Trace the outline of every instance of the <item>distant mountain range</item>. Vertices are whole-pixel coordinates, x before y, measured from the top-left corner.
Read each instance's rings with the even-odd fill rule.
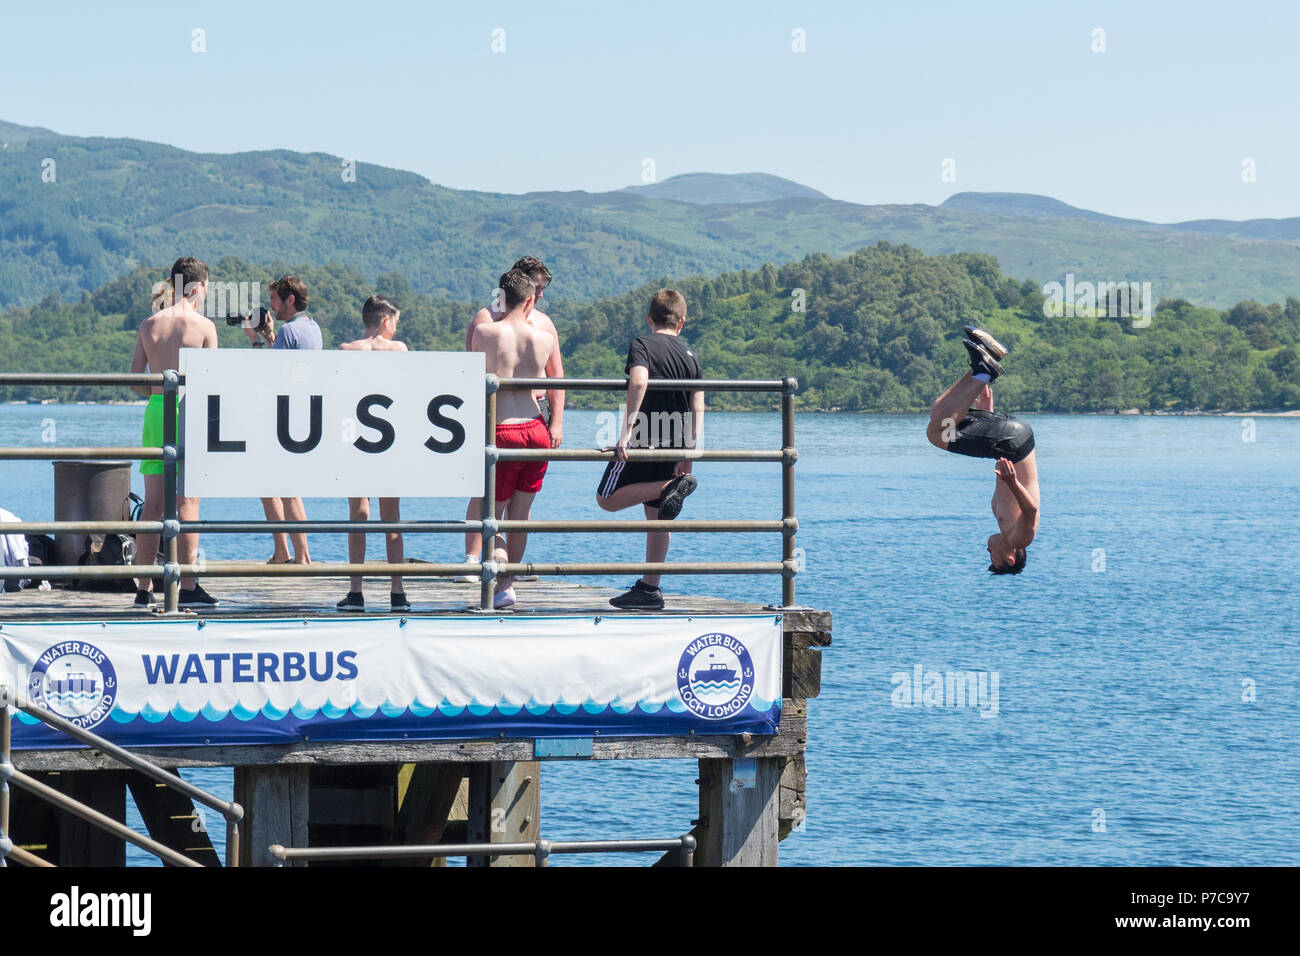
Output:
[[[1300,218],[1262,219],[1239,221],[1209,219],[1166,224],[1116,217],[1072,206],[1049,197],[1031,194],[963,192],[956,194],[941,204],[941,208],[1004,216],[1014,216],[1038,219],[1081,219],[1095,222],[1141,229],[1173,231],[1244,238],[1292,241],[1300,240]]]
[[[275,268],[334,262],[353,265],[372,279],[391,270],[404,273],[418,290],[461,302],[488,298],[500,272],[521,254],[539,254],[554,268],[556,300],[616,295],[662,277],[709,275],[796,260],[814,252],[840,256],[883,240],[936,254],[967,251],[993,254],[1007,274],[1046,283],[1069,272],[1090,281],[1150,281],[1155,298],[1184,298],[1206,305],[1227,306],[1246,298],[1277,302],[1300,293],[1300,220],[1208,221],[1162,225],[1109,217],[1034,195],[959,193],[941,205],[859,205],[832,199],[810,188],[768,174],[690,174],[610,192],[539,192],[517,195],[448,189],[413,173],[358,162],[352,176],[338,157],[278,150],[233,154],[202,154],[138,140],[74,137],[0,121],[0,308],[34,301],[53,291],[71,299],[143,263],[164,268],[179,254],[195,254],[215,264],[226,254]]]
[[[814,189],[780,177],[763,173],[727,174],[705,173],[689,173],[675,176],[661,182],[627,187],[623,191],[634,191],[653,198],[673,200],[703,205],[713,205],[761,202],[791,198],[830,199],[826,195]]]

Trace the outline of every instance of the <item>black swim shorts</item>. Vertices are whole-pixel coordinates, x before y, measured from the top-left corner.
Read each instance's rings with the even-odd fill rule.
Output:
[[[1007,458],[1014,463],[1021,461],[1035,449],[1035,442],[1031,427],[1024,421],[1004,413],[970,409],[958,426],[957,437],[947,444],[948,451],[967,456],[992,459]]]

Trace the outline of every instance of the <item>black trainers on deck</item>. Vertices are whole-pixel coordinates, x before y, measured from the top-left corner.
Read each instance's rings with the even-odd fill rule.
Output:
[[[197,581],[193,589],[180,589],[179,594],[179,607],[200,609],[216,607],[219,602],[205,591]]]
[[[404,592],[390,592],[390,610],[394,613],[400,613],[410,611],[411,606]]]
[[[337,610],[341,611],[356,612],[364,612],[364,598],[362,592],[349,592],[344,599],[340,600],[336,605]]]
[[[154,601],[154,595],[152,591],[142,589],[137,591],[133,606],[136,609],[147,610],[152,608]]]
[[[984,347],[993,359],[1000,360],[1008,354],[1008,349],[1000,343],[990,334],[975,327],[967,325],[964,330],[967,339]]]
[[[693,474],[684,474],[672,479],[660,499],[659,512],[659,520],[672,520],[678,516],[682,508],[684,500],[698,487],[698,480]]]
[[[610,599],[609,603],[616,608],[628,610],[661,610],[665,607],[661,588],[649,586],[639,579],[634,584],[631,589],[618,597]]]
[[[1003,368],[982,346],[968,339],[963,339],[963,344],[970,355],[971,369],[972,374],[984,373],[989,376],[990,382],[1005,372]]]

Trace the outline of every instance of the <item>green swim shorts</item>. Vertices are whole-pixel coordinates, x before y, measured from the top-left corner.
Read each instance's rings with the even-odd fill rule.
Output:
[[[161,448],[164,444],[164,395],[154,395],[149,398],[145,411],[141,445],[145,447],[156,447]],[[141,475],[163,475],[163,460],[143,460],[140,466]],[[177,419],[179,432],[179,414]]]

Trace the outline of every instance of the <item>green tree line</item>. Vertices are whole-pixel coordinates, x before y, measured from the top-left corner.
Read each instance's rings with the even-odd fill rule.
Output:
[[[800,379],[799,406],[805,409],[892,412],[921,412],[967,365],[961,326],[973,323],[989,330],[1013,351],[997,390],[1002,406],[1028,412],[1106,412],[1124,410],[1280,410],[1300,408],[1300,299],[1289,297],[1285,303],[1240,302],[1227,311],[1197,306],[1182,299],[1159,301],[1149,320],[1094,310],[1074,316],[1048,317],[1039,285],[1003,275],[995,258],[979,254],[927,255],[913,248],[880,243],[837,259],[818,253],[778,268],[770,264],[713,278],[668,276],[622,295],[585,302],[563,300],[563,272],[542,303],[561,333],[566,371],[570,376],[620,377],[629,340],[646,331],[644,316],[651,292],[672,284],[688,298],[686,333],[709,377]],[[139,322],[149,314],[149,293],[166,268],[141,266],[70,303],[55,296],[0,314],[0,345],[8,371],[106,372],[128,368]],[[479,305],[416,293],[405,275],[389,271],[372,283],[355,267],[339,264],[258,266],[229,256],[212,266],[212,282],[244,282],[263,291],[269,277],[291,271],[305,279],[327,349],[361,334],[360,304],[375,292],[391,297],[403,311],[398,336],[418,350],[460,350],[468,322]],[[98,400],[131,398],[125,389],[0,388],[4,400]],[[772,396],[716,396],[711,405],[724,408],[772,407]],[[222,347],[248,347],[244,334],[218,319]],[[569,400],[578,407],[604,401],[597,393],[574,393]]]

